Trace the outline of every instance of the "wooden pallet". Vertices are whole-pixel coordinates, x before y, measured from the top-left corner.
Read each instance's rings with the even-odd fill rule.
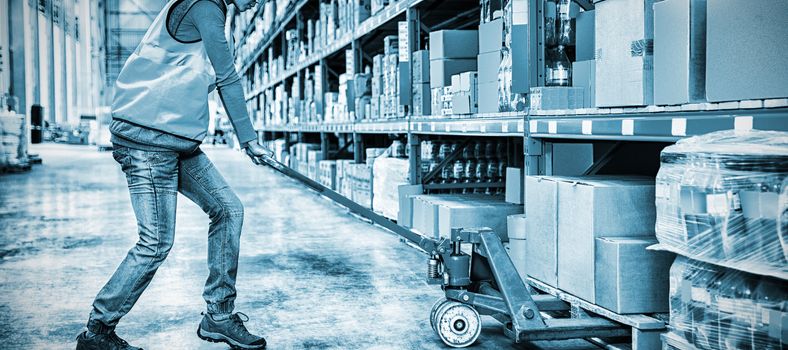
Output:
[[[572,317],[602,317],[631,328],[631,343],[621,344],[610,344],[600,339],[588,339],[593,343],[604,346],[608,349],[656,350],[660,349],[662,342],[660,337],[666,330],[666,324],[663,320],[668,318],[668,314],[656,314],[652,315],[638,314],[632,314],[622,315],[606,309],[534,279],[528,278],[526,282],[533,289],[542,293],[551,295],[571,305]]]

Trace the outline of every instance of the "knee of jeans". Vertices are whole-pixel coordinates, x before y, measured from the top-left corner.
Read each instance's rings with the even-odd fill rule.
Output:
[[[244,213],[244,208],[243,204],[237,196],[237,195],[233,194],[222,204],[223,210],[228,216],[235,217],[243,217]]]

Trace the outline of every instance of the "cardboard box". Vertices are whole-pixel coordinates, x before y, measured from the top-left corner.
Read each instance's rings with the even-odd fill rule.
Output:
[[[496,51],[492,52],[482,53],[477,56],[478,61],[478,79],[480,83],[498,82],[498,72],[502,59],[500,51]]]
[[[594,288],[595,238],[605,236],[632,236],[653,235],[656,217],[654,180],[650,178],[595,176],[562,178],[558,180],[557,211],[558,235],[557,239],[558,253],[558,287],[576,296],[593,303],[597,302]]]
[[[503,32],[503,19],[497,19],[480,25],[478,33],[479,52],[480,54],[494,52],[500,52],[503,48],[504,35]]]
[[[575,87],[583,88],[584,100],[583,98],[582,108],[593,108],[595,105],[595,61],[593,60],[574,62],[572,66],[572,86]]]
[[[494,113],[499,111],[499,106],[498,83],[497,81],[493,82],[479,82],[478,93],[478,113]]]
[[[705,101],[705,69],[706,59],[705,55],[706,27],[706,0],[667,0],[654,4],[654,103],[658,105],[671,105]]]
[[[600,306],[620,314],[669,312],[669,271],[674,258],[674,254],[662,251],[646,250],[648,246],[656,244],[657,240],[652,235],[643,237],[605,237],[596,239],[596,253],[594,286],[596,298],[595,303]]]
[[[557,110],[582,108],[585,100],[585,93],[583,88],[575,87],[536,87],[531,88],[530,99],[530,108],[533,110]]]
[[[462,72],[473,71],[477,71],[476,55],[471,59],[439,59],[430,61],[430,84],[431,88],[445,87],[451,85],[451,77]]]
[[[443,59],[475,58],[478,54],[479,45],[478,42],[478,31],[474,30],[442,30],[438,31],[430,32],[429,37],[429,42],[430,60]]]
[[[595,50],[595,10],[580,12],[577,16],[575,22],[576,26],[575,35],[575,59],[578,61],[594,60]]]
[[[509,243],[509,256],[519,275],[524,282],[527,278],[527,274],[526,257],[527,241],[523,239],[510,239],[508,245]]]
[[[422,115],[429,115],[431,108],[431,93],[429,83],[420,83],[414,84],[413,91],[413,114],[417,116]]]
[[[654,0],[606,0],[595,5],[596,85],[596,107],[635,106],[649,105],[653,103],[653,6]],[[728,70],[727,74],[736,70]]]
[[[409,228],[413,227],[414,197],[423,193],[423,189],[421,185],[402,185],[398,187],[399,195],[399,209],[397,223],[405,227]]]
[[[413,53],[413,83],[428,83],[430,76],[430,71],[429,50],[421,50]]]
[[[528,44],[530,41],[528,27],[527,23],[520,25],[516,24],[511,27],[511,60],[512,64],[511,83],[511,93],[529,93],[532,84],[539,84],[536,82],[537,76],[530,70],[535,68],[529,65],[530,60],[528,56]]]
[[[508,231],[507,236],[509,240],[518,239],[525,240],[527,236],[526,235],[526,214],[518,214],[516,215],[511,215],[507,217],[507,229]],[[525,254],[525,251],[522,251],[523,255]]]
[[[788,97],[788,84],[785,79],[788,75],[788,25],[786,25],[786,13],[788,13],[788,2],[763,0],[707,0],[706,84],[706,97],[711,102],[750,99],[760,99]]]
[[[507,226],[507,216],[514,214],[519,214],[523,212],[523,207],[501,201],[501,198],[496,196],[485,196],[490,198],[488,199],[473,200],[464,198],[469,196],[463,196],[458,199],[444,202],[438,204],[439,223],[438,228],[441,237],[450,237],[452,228],[488,227],[492,229],[504,240],[508,233]]]
[[[507,167],[506,171],[505,198],[506,202],[516,204],[523,204],[524,193],[523,190],[523,183],[522,172],[521,168]]]
[[[528,243],[526,247],[525,261],[526,271],[528,275],[551,286],[555,287],[558,283],[557,255],[557,236],[558,224],[557,220],[558,190],[558,177],[536,176],[525,176],[526,195],[525,212],[528,217],[526,221],[525,236]]]

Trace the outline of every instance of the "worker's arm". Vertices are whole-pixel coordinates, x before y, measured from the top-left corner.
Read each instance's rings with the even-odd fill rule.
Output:
[[[219,94],[227,113],[236,132],[239,141],[245,148],[250,141],[255,141],[257,137],[247,111],[244,93],[241,84],[240,78],[234,67],[234,58],[225,36],[225,15],[218,5],[210,1],[199,1],[192,6],[187,15],[198,31],[208,56],[216,73],[216,83]],[[262,148],[254,142],[255,146]]]

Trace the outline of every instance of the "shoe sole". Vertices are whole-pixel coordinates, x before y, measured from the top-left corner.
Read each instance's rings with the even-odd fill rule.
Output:
[[[228,345],[233,349],[256,350],[261,350],[266,348],[266,346],[250,346],[237,343],[233,340],[228,338],[224,335],[220,333],[206,332],[204,334],[200,327],[198,327],[197,332],[198,337],[203,340],[214,343],[224,343]]]

